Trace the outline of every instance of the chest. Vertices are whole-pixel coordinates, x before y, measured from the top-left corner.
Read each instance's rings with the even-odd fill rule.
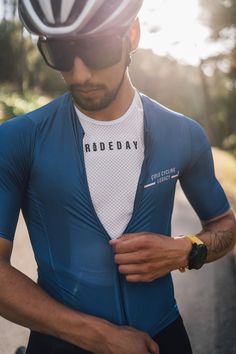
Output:
[[[94,215],[86,170],[86,157],[84,153],[85,146],[89,142],[85,139],[85,135],[80,139],[73,135],[65,137],[61,140],[55,137],[53,141],[38,144],[35,151],[35,156],[30,179],[30,191],[37,195],[43,205],[49,209],[55,207],[67,210],[85,210]],[[182,161],[180,158],[181,154],[176,154],[174,146],[168,149],[156,139],[149,140],[147,135],[144,140],[143,151],[144,158],[140,165],[140,169],[135,188],[135,197],[133,214],[127,229],[149,229],[151,224],[155,223],[157,213],[166,212],[172,208],[175,190],[175,186],[182,169]],[[124,184],[128,181],[131,175],[127,166],[123,168],[124,176],[122,183]],[[109,150],[109,142],[104,142],[107,148],[106,154],[113,154],[114,150]],[[103,165],[97,167],[101,174],[107,176]],[[98,151],[90,151],[93,161]],[[113,186],[116,187],[116,180],[114,176]],[[137,152],[134,143],[133,152]],[[129,155],[130,164],[133,158]],[[99,152],[102,156],[104,149]],[[119,152],[115,150],[115,155]],[[126,152],[125,148],[122,152]]]

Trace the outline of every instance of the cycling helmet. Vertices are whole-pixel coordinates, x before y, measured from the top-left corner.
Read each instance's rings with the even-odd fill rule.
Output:
[[[32,33],[39,36],[44,36],[48,38],[79,37],[84,37],[88,35],[93,35],[95,36],[119,31],[124,33],[129,27],[135,18],[144,0],[19,0],[19,15],[25,27]]]

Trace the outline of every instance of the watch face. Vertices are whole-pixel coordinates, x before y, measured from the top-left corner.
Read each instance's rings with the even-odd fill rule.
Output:
[[[197,245],[195,242],[192,247],[192,249],[189,256],[189,264],[188,268],[191,269],[200,269],[203,265],[204,264],[207,257],[207,248],[205,244],[201,244]]]

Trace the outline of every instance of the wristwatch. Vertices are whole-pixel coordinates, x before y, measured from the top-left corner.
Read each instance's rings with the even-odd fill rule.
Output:
[[[186,236],[192,243],[192,248],[189,254],[188,259],[188,266],[179,268],[180,272],[185,272],[187,268],[188,269],[190,270],[193,269],[200,269],[204,264],[207,257],[207,253],[208,253],[207,247],[199,238],[194,235],[188,235]]]

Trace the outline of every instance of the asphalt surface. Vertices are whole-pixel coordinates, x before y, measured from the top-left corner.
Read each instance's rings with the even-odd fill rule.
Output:
[[[202,269],[189,271],[185,273],[181,273],[178,271],[173,272],[176,298],[188,333],[191,341],[194,354],[236,354],[236,269],[233,254],[230,254],[212,263],[205,265]],[[190,232],[197,232],[201,226],[196,216],[184,197],[183,193],[178,190],[173,218],[173,223],[172,234],[177,235],[186,234]]]
[[[236,354],[236,269],[234,266],[232,254],[227,256],[213,263],[206,265],[199,271],[190,271],[183,274],[178,271],[173,272],[176,298],[192,344],[194,354]],[[33,279],[36,279],[36,266],[29,242],[26,228],[21,217],[18,224],[12,259],[13,265]],[[172,227],[172,235],[178,235],[197,232],[200,228],[200,225],[194,213],[182,193],[178,189],[174,211]],[[0,317],[0,354],[14,354],[16,348],[21,345],[26,345],[28,338],[29,330],[9,322]]]

